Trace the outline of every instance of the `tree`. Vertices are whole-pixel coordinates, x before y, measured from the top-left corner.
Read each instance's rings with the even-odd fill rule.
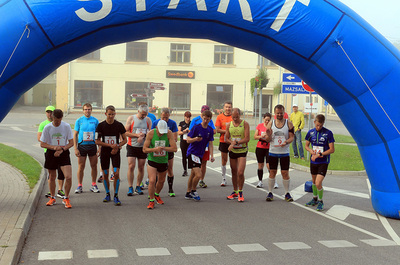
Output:
[[[256,77],[255,77],[250,80],[251,91],[251,95],[255,94],[254,93],[255,88],[259,88],[261,89],[267,86],[267,85],[269,81],[267,70],[263,67],[258,70]]]

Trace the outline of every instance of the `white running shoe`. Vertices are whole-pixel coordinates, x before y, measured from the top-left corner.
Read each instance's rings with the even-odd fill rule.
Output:
[[[222,179],[222,181],[220,185],[221,187],[225,187],[227,184],[226,179]]]
[[[274,189],[278,189],[279,187],[280,186],[276,183],[278,182],[275,182],[274,187]]]
[[[259,181],[256,187],[259,188],[263,188],[263,184],[262,181]]]

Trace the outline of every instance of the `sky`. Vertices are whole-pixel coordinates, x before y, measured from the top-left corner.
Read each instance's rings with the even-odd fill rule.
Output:
[[[400,0],[339,0],[343,3],[349,7],[357,13],[376,29],[385,37],[392,42],[400,42]]]

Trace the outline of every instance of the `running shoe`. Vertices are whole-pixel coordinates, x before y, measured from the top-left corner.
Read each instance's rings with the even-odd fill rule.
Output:
[[[140,184],[140,188],[143,189],[145,188],[144,183],[142,181]]]
[[[129,187],[128,191],[127,196],[133,196],[134,195],[133,192],[134,194],[133,188],[134,187]]]
[[[105,198],[104,197],[103,202],[107,202],[111,201],[111,197],[110,194],[107,194]]]
[[[49,192],[45,194],[46,199],[47,198],[50,198],[51,197],[51,193]]]
[[[263,184],[262,181],[259,181],[256,187],[259,188],[263,188]]]
[[[188,176],[188,172],[185,170],[182,175],[182,177]]]
[[[109,180],[111,182],[115,181],[114,180],[114,174],[112,173]]]
[[[100,192],[97,186],[98,185],[92,185],[90,189],[90,191],[94,192],[95,193],[99,193]]]
[[[314,206],[318,204],[318,203],[317,199],[313,199],[315,198],[311,199],[307,204],[306,202],[305,206]]]
[[[157,196],[156,194],[155,199],[158,205],[159,204],[164,204],[164,203],[158,194],[158,196]]]
[[[288,202],[292,202],[293,200],[293,199],[290,194],[291,193],[286,193],[285,198],[286,201]]]
[[[222,181],[220,185],[221,187],[225,187],[227,184],[226,179],[222,179]]]
[[[266,198],[266,201],[273,201],[273,196],[272,192],[269,192]]]
[[[195,201],[200,201],[200,197],[197,192],[198,191],[193,191],[195,192],[191,192],[192,199]]]
[[[58,190],[57,195],[57,197],[64,199],[65,198],[65,194],[63,190]]]
[[[115,196],[114,199],[114,203],[116,206],[120,206],[121,204],[121,202],[118,197],[119,196]]]
[[[241,192],[239,192],[238,197],[238,202],[244,202],[244,200],[243,193]]]
[[[280,186],[276,183],[278,182],[275,182],[274,187],[274,189],[278,189],[279,187]]]
[[[232,200],[238,197],[238,192],[237,194],[234,190],[231,194],[232,195],[227,196],[228,201],[229,200]]]
[[[323,211],[324,204],[323,201],[318,201],[318,204],[316,210],[319,211]]]
[[[75,189],[75,193],[82,193],[83,192],[82,187],[83,186],[78,186],[76,190]]]
[[[299,156],[295,155],[294,154],[294,158],[299,158]]]
[[[200,180],[199,185],[201,188],[207,188],[207,186],[203,180]]]
[[[144,194],[140,186],[136,186],[135,191],[137,194],[142,195]]]
[[[147,205],[147,209],[154,209],[155,203],[154,201],[150,201],[148,207]]]
[[[185,196],[185,199],[190,200],[188,199],[192,199],[192,196],[190,192],[187,192]]]
[[[52,205],[56,204],[56,199],[55,198],[51,198],[51,196],[49,200],[46,204],[46,206],[54,206]]]
[[[102,175],[100,176],[99,177],[97,181],[98,183],[102,183],[103,181],[103,176]]]
[[[168,192],[168,195],[171,197],[175,197],[175,193],[174,192],[171,188]]]
[[[149,184],[149,180],[148,178],[145,182],[145,187],[148,188]]]
[[[72,208],[72,205],[70,203],[70,199],[69,198],[65,198],[64,200],[63,198],[63,204],[66,206],[64,207],[68,209]]]

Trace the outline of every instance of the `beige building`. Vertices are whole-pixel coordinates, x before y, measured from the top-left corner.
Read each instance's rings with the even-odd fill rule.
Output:
[[[72,61],[60,67],[51,77],[56,88],[55,95],[56,106],[66,111],[80,110],[82,105],[88,101],[92,104],[95,110],[102,110],[108,105],[114,105],[119,111],[136,109],[139,102],[148,102],[150,107],[168,107],[175,111],[182,112],[187,110],[198,112],[203,104],[207,104],[213,109],[221,109],[224,101],[231,100],[233,105],[251,114],[258,108],[259,100],[255,98],[250,89],[250,79],[255,77],[260,67],[266,67],[269,80],[267,87],[262,90],[262,112],[273,111],[272,107],[279,102],[290,108],[292,103],[298,104],[301,110],[307,98],[301,95],[293,96],[289,94],[274,96],[274,87],[281,85],[284,69],[255,53],[209,40],[197,39],[167,38],[154,38],[144,40],[108,46]],[[42,82],[25,95],[25,103],[29,104],[39,86],[44,86]],[[148,89],[150,83],[157,83],[153,89]]]

